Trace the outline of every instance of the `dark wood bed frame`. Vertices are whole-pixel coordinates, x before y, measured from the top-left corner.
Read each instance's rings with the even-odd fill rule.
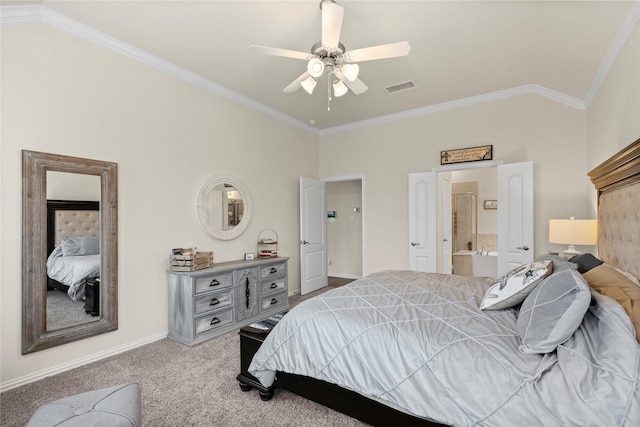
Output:
[[[434,427],[445,425],[410,415],[363,396],[357,393],[326,382],[307,377],[282,372],[278,372],[274,387],[284,389],[372,425],[383,426],[423,426]],[[640,181],[640,138],[633,143],[591,171],[589,175],[598,191],[598,195]]]
[[[97,211],[100,209],[99,202],[95,201],[69,200],[47,200],[47,258],[55,248],[56,227],[55,226],[55,213],[59,210],[86,210]],[[69,287],[47,276],[47,289],[57,289],[64,292],[68,291]]]

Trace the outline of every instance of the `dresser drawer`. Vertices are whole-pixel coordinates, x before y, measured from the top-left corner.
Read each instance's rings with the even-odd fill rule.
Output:
[[[260,277],[263,279],[280,275],[284,275],[286,271],[286,263],[280,263],[278,264],[261,267],[260,272]]]
[[[231,287],[233,283],[233,272],[224,273],[213,275],[209,275],[195,278],[195,293],[199,294],[203,292],[213,291],[218,289],[222,289],[227,287]]]
[[[231,323],[233,322],[233,309],[232,307],[226,310],[198,318],[195,319],[195,334],[198,335],[206,332],[211,331]]]
[[[280,306],[287,306],[287,296],[286,292],[281,292],[279,293],[273,294],[266,297],[262,298],[261,303],[261,310],[263,311]]]
[[[278,278],[274,278],[271,280],[263,279],[261,286],[261,295],[269,294],[275,292],[281,291],[286,288],[286,277],[280,277]]]
[[[196,298],[194,302],[194,313],[197,315],[213,310],[224,308],[233,304],[233,289],[229,288],[227,291],[220,292],[204,295]]]

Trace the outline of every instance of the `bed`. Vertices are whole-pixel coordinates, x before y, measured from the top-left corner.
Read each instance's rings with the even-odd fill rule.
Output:
[[[47,200],[47,289],[57,289],[67,293],[72,300],[77,301],[84,299],[86,282],[90,280],[97,283],[100,276],[100,219],[99,202],[91,201],[63,200]]]
[[[505,299],[491,309],[479,309],[496,293],[509,287],[495,280],[403,271],[382,271],[303,302],[288,313],[269,334],[255,356],[248,370],[265,386],[286,389],[373,425],[472,425],[511,426],[515,420],[532,420],[544,426],[579,425],[640,426],[640,302],[638,297],[640,264],[640,139],[588,173],[598,190],[599,260],[587,254],[569,262],[561,259],[538,259],[538,265],[517,274],[529,291],[520,301]],[[623,302],[618,293],[622,282],[630,293]],[[526,277],[545,270],[535,281]],[[603,284],[599,271],[607,273]],[[586,281],[595,272],[599,277]]]

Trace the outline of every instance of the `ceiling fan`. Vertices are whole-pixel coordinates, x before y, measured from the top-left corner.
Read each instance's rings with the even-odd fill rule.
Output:
[[[323,74],[328,76],[328,85],[332,85],[334,96],[339,97],[347,93],[349,89],[355,94],[362,94],[369,88],[358,78],[359,70],[358,62],[404,56],[408,55],[410,48],[409,42],[405,41],[347,51],[340,41],[340,36],[344,12],[344,8],[336,4],[334,0],[321,0],[320,5],[322,16],[322,28],[321,41],[314,44],[309,53],[284,49],[253,45],[249,46],[249,51],[270,55],[299,59],[307,61],[307,70],[290,84],[284,88],[284,92],[294,92],[301,86],[311,95],[319,79]],[[331,100],[331,91],[328,87],[329,101]]]

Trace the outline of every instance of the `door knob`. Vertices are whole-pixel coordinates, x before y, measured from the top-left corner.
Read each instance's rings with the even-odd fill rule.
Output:
[[[414,246],[418,246],[421,244],[417,242],[412,242],[411,245]]]
[[[444,238],[446,239],[443,239],[443,242],[446,242],[444,243],[448,242],[448,239]]]
[[[309,244],[309,242],[305,240],[304,241],[303,239],[302,244],[305,245]]]
[[[528,251],[529,249],[530,248],[526,245],[519,247],[517,247],[517,249],[521,249],[525,251]]]

